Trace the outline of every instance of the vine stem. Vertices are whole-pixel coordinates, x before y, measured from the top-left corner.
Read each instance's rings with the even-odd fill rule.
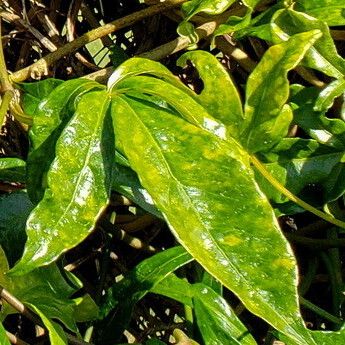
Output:
[[[256,169],[267,179],[269,183],[290,200],[294,202],[306,210],[327,221],[341,228],[345,229],[345,222],[341,221],[319,210],[314,207],[296,196],[287,189],[278,181],[274,178],[271,174],[264,166],[255,156],[251,156],[250,159]]]
[[[111,22],[88,32],[61,47],[57,50],[40,59],[31,65],[24,68],[16,72],[11,75],[11,80],[15,82],[23,81],[32,76],[46,74],[49,66],[63,57],[79,49],[88,43],[131,25],[141,20],[168,10],[185,2],[187,0],[167,0],[165,1],[136,12]]]
[[[9,108],[11,101],[14,96],[14,92],[13,87],[9,79],[7,68],[3,51],[2,43],[1,24],[1,16],[0,19],[0,89],[2,96],[0,108],[0,129],[4,122],[4,119]]]
[[[7,91],[11,90],[12,92],[13,88],[8,75],[6,64],[4,56],[2,44],[1,25],[1,16],[0,19],[0,80],[1,92],[4,93]]]

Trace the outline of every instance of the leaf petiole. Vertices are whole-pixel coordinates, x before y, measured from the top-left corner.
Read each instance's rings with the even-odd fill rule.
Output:
[[[294,202],[306,210],[327,221],[341,228],[345,229],[345,222],[335,218],[317,209],[311,205],[306,202],[302,200],[292,193],[287,189],[278,181],[277,181],[263,165],[255,156],[250,156],[251,161],[255,168],[266,178],[269,183],[290,200]]]

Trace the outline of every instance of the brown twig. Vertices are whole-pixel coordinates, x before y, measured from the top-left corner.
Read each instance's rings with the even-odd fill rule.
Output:
[[[79,37],[73,41],[66,44],[54,52],[51,53],[40,59],[31,65],[12,74],[11,80],[17,82],[23,81],[27,79],[32,75],[34,76],[43,74],[47,72],[49,66],[63,57],[73,52],[74,52],[88,43],[105,36],[113,32],[131,25],[146,18],[168,10],[181,4],[187,0],[167,0],[165,2],[149,7],[113,21],[98,28],[90,31]]]
[[[30,310],[21,302],[14,296],[10,293],[3,287],[0,284],[0,298],[7,302],[10,305],[16,310],[37,325],[41,326],[41,327],[45,328],[45,327],[41,320]],[[80,340],[74,336],[70,334],[66,334],[68,340],[71,344],[76,345],[93,345],[90,343],[86,343]]]
[[[6,334],[8,338],[11,343],[11,344],[18,345],[30,345],[13,334],[7,331],[6,330]]]
[[[179,37],[175,39],[154,49],[144,53],[138,55],[138,57],[141,57],[157,61],[168,56],[187,48],[191,41],[186,37]],[[85,76],[87,78],[103,83],[108,79],[114,70],[112,66],[98,71]],[[209,36],[213,33],[217,26],[216,20],[211,22],[205,23],[198,27],[196,31],[198,35],[201,39],[205,38]]]

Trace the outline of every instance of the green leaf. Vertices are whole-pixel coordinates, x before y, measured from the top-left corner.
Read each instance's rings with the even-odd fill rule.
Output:
[[[6,331],[1,323],[0,324],[0,333],[1,345],[11,345],[8,338],[6,334]]]
[[[150,292],[157,293],[176,300],[179,302],[194,308],[196,322],[201,332],[205,344],[232,344],[255,345],[256,343],[252,337],[225,300],[211,288],[206,285],[201,283],[195,284],[191,284],[181,278],[177,278],[174,274],[171,274],[150,290]]]
[[[184,90],[188,90],[188,88],[183,86],[183,84],[179,83],[174,75],[163,65],[157,62],[147,59],[138,57],[134,57],[126,61],[118,67],[110,77],[107,82],[107,86],[110,91],[122,80],[131,76],[146,75],[154,76],[164,80],[170,83],[175,86],[180,87],[182,86]]]
[[[105,185],[107,175],[103,161],[111,162],[113,157],[103,157],[105,149],[105,137],[101,140],[103,134],[103,122],[109,103],[106,91],[94,91],[82,95],[77,105],[75,114],[63,131],[56,145],[56,155],[48,174],[48,187],[42,200],[30,215],[27,225],[28,239],[22,259],[12,270],[12,274],[23,274],[39,266],[48,264],[53,261],[64,252],[81,242],[90,232],[93,228],[102,208],[106,204],[110,190],[110,185]],[[63,185],[63,192],[60,191]]]
[[[157,254],[143,261],[139,264],[121,281],[110,289],[104,299],[103,308],[102,312],[105,316],[115,307],[117,307],[114,312],[107,318],[111,321],[103,328],[102,337],[104,343],[109,336],[111,340],[120,336],[129,322],[134,305],[166,277],[172,272],[191,261],[191,256],[181,247],[174,247]]]
[[[298,11],[305,12],[311,16],[325,22],[330,26],[338,26],[345,25],[345,17],[344,4],[343,0],[297,0],[295,3],[295,9]]]
[[[151,105],[153,101],[158,108],[157,98],[163,100],[170,105],[174,109],[165,109],[171,113],[176,115],[181,116],[189,122],[199,127],[207,130],[222,138],[230,136],[225,126],[206,111],[206,109],[202,106],[187,93],[178,88],[161,80],[145,76],[133,76],[135,77],[130,77],[120,82],[116,85],[117,90],[123,92],[123,90],[129,95],[136,97],[140,97],[144,102],[148,101]],[[155,96],[150,102],[148,97],[141,97],[141,93]],[[165,92],[161,93],[164,88]]]
[[[220,24],[216,30],[215,29],[214,36],[216,36],[214,37],[237,32],[246,28],[251,24],[252,14],[252,10],[248,9],[246,13],[243,17],[235,16],[230,16],[225,23]]]
[[[28,192],[31,199],[34,203],[38,203],[42,199],[46,185],[46,176],[50,166],[55,156],[55,145],[62,131],[73,114],[75,109],[75,105],[81,95],[93,89],[102,89],[104,87],[97,83],[86,79],[73,79],[63,83],[56,88],[45,98],[41,101],[38,105],[33,124],[29,133],[32,147],[28,157],[27,166]]]
[[[84,295],[84,296],[74,299],[74,302],[76,305],[74,309],[74,318],[76,322],[85,322],[95,320],[99,318],[99,308],[95,302],[91,297],[89,294]]]
[[[235,345],[256,345],[257,343],[246,328],[238,318],[234,312],[230,307],[224,298],[217,294],[214,290],[203,284],[194,284],[193,289],[194,295],[193,299],[195,308],[195,315],[196,321],[201,333],[205,344],[224,345],[224,344]]]
[[[58,79],[50,78],[41,81],[30,83],[18,83],[17,85],[23,94],[21,101],[24,112],[31,116],[35,116],[37,107],[40,102],[45,98],[48,97],[51,92],[61,84],[64,82]]]
[[[40,317],[47,328],[49,333],[49,337],[51,345],[65,345],[69,342],[67,342],[67,338],[61,326],[46,316],[44,312],[43,312],[38,308],[34,305],[28,304],[28,306],[36,312]]]
[[[308,45],[309,50],[305,56],[303,64],[309,67],[316,69],[325,74],[331,77],[338,78],[342,78],[345,73],[345,62],[343,58],[339,56],[332,38],[329,31],[327,24],[312,17],[306,14],[289,9],[285,9],[276,12],[272,19],[271,27],[272,35],[274,42],[286,41],[288,37],[296,34],[312,30],[320,30],[322,33],[322,37],[313,42],[313,46]]]
[[[304,88],[294,94],[291,100],[291,104],[294,110],[294,122],[299,126],[309,135],[320,143],[337,149],[342,151],[345,147],[345,123],[342,119],[333,118],[331,119],[325,116],[323,112],[319,112],[315,111],[315,104],[319,96],[319,91],[315,88]]]
[[[131,200],[145,210],[150,213],[158,217],[158,218],[162,218],[161,213],[157,209],[154,204],[152,198],[149,194],[141,185],[137,175],[133,170],[128,167],[119,164],[115,164],[113,168],[113,173],[112,190],[116,191],[121,194],[125,196]]]
[[[223,12],[233,4],[237,0],[192,0],[186,2],[182,4],[182,10],[184,14],[184,19],[179,25],[177,29],[178,34],[183,37],[188,37],[192,45],[191,48],[194,48],[193,44],[197,43],[199,39],[193,24],[188,21],[195,15],[201,12],[211,15],[219,14]]]
[[[72,331],[76,332],[77,329],[74,318],[74,312],[75,302],[69,298],[76,290],[66,282],[56,265],[51,265],[47,267],[37,269],[23,276],[16,277],[12,277],[7,274],[8,270],[8,264],[4,252],[0,248],[0,257],[1,267],[0,284],[21,301],[25,304],[36,307],[49,318],[59,320]],[[1,313],[3,318],[7,315],[16,312],[6,304]]]
[[[33,206],[25,192],[15,192],[15,193],[0,195],[0,244],[5,252],[10,265],[11,267],[18,260],[23,252],[24,246],[26,239],[25,227],[26,221],[33,208]]]
[[[201,93],[195,96],[195,98],[212,116],[227,126],[230,132],[233,137],[238,137],[240,125],[243,120],[243,111],[240,96],[229,74],[212,54],[202,51],[192,51],[182,55],[177,62],[179,66],[184,67],[190,61],[196,69],[203,83],[203,88]]]
[[[315,103],[314,110],[317,111],[322,112],[326,112],[333,104],[335,98],[341,95],[345,92],[345,78],[340,78],[342,79],[337,79],[332,82],[321,91]]]
[[[167,220],[171,229],[179,241],[202,266],[239,297],[249,310],[259,316],[290,337],[292,344],[313,344],[303,325],[298,306],[296,286],[296,263],[289,245],[281,233],[271,207],[255,183],[248,156],[233,139],[223,140],[205,130],[199,128],[155,105],[151,106],[137,99],[122,96],[112,100],[112,110],[117,146],[122,148],[133,168],[138,174],[144,188],[146,188]]]
[[[261,159],[269,173],[290,191],[294,194],[299,196],[304,200],[312,204],[320,206],[340,196],[335,190],[340,188],[344,191],[345,185],[341,176],[330,178],[334,169],[337,170],[344,154],[342,150],[336,150],[320,144],[314,140],[295,138],[285,138],[269,152],[262,155]],[[258,173],[255,178],[264,192],[270,199],[276,203],[283,203],[289,201],[268,183],[262,175]],[[315,197],[317,189],[317,198]]]
[[[183,279],[179,278],[175,275],[171,273],[163,280],[152,288],[150,290],[151,293],[159,294],[170,298],[190,307],[193,307],[193,300],[192,302],[193,294],[193,290],[190,283]]]
[[[289,95],[289,82],[287,78],[288,71],[296,67],[310,47],[320,36],[320,32],[315,30],[292,36],[288,41],[273,46],[269,48],[255,69],[249,77],[246,88],[245,119],[243,126],[241,137],[244,146],[251,152],[266,151],[269,149],[286,135],[292,118],[292,113],[290,107],[286,105]]]
[[[0,179],[1,181],[12,182],[20,182],[24,183],[26,180],[26,174],[25,170],[26,164],[22,159],[16,158],[0,158]]]

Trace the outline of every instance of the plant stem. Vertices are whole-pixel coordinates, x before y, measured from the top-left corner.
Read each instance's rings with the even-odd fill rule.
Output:
[[[154,5],[121,18],[113,21],[100,27],[90,31],[79,37],[73,41],[66,44],[55,51],[38,60],[33,64],[12,74],[11,79],[12,81],[19,82],[27,79],[32,75],[40,75],[46,73],[49,66],[63,57],[79,49],[88,43],[105,36],[111,33],[129,26],[141,20],[168,10],[181,4],[187,0],[166,0],[165,2]]]
[[[302,297],[300,297],[300,303],[305,307],[311,310],[320,316],[329,321],[338,325],[342,325],[344,321],[341,319],[329,313],[323,309],[319,307],[307,300]]]
[[[325,249],[332,248],[345,247],[345,239],[317,239],[305,237],[298,235],[289,233],[285,233],[286,238],[296,243],[309,247],[311,247],[311,249]]]
[[[7,302],[10,305],[16,310],[23,315],[36,324],[41,326],[45,328],[44,324],[43,323],[32,311],[25,307],[25,305],[21,302],[14,296],[11,294],[4,288],[0,285],[0,298]],[[71,344],[78,345],[91,345],[91,343],[87,343],[70,334],[66,334],[68,340]]]
[[[289,199],[306,210],[327,221],[341,228],[345,229],[345,222],[334,218],[331,216],[319,210],[314,207],[296,196],[288,190],[278,181],[274,178],[271,174],[264,166],[255,156],[250,156],[251,160],[256,169],[268,180],[271,184],[275,188]]]
[[[2,94],[1,104],[0,107],[0,129],[2,125],[3,125],[5,117],[10,105],[12,99],[14,95],[13,88],[11,83],[9,79],[7,68],[4,56],[2,44],[1,25],[1,16],[0,18],[0,90]]]
[[[0,19],[0,90],[3,94],[4,93],[9,90],[13,90],[13,88],[8,75],[6,64],[4,56],[2,44],[1,27],[1,16]]]
[[[11,101],[13,97],[13,91],[11,90],[6,90],[2,96],[0,108],[0,128],[4,123],[5,117],[10,105]]]

